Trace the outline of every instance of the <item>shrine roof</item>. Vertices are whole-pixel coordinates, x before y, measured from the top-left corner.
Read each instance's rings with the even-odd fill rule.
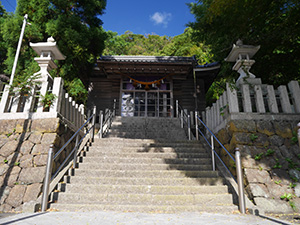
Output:
[[[130,56],[126,55],[122,56],[117,55],[115,56],[100,56],[99,61],[121,62],[136,62],[163,63],[196,63],[196,58],[194,57],[171,56]]]

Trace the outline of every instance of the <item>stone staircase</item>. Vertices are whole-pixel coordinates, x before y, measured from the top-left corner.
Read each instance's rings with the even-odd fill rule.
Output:
[[[210,212],[231,212],[237,209],[232,200],[232,195],[228,193],[228,188],[224,183],[224,179],[219,176],[219,172],[211,170],[211,159],[200,143],[186,140],[186,136],[177,119],[166,118],[162,119],[154,118],[116,118],[112,126],[110,133],[107,138],[96,139],[92,146],[86,152],[82,152],[80,159],[79,167],[72,171],[70,176],[65,176],[64,181],[59,184],[59,189],[53,195],[54,203],[49,207],[53,210],[70,211],[82,211],[105,210],[129,212],[133,211],[170,213],[190,211],[195,212],[203,211]]]

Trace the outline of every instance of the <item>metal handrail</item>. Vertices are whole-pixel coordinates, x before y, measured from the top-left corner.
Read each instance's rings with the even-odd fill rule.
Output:
[[[235,164],[236,162],[236,161],[228,151],[218,139],[213,133],[199,117],[196,111],[196,119],[201,122],[201,123],[207,130],[211,135],[211,143],[208,141],[206,137],[199,128],[197,125],[197,127],[196,133],[198,130],[203,137],[212,150],[213,155],[216,155],[220,160],[222,164],[224,163],[219,156],[215,150],[214,147],[214,139],[219,143],[223,150],[225,150],[225,151],[234,162]],[[235,177],[232,174],[226,165],[224,164],[225,168],[227,169],[230,174],[234,179],[236,181]],[[215,161],[213,161],[213,168],[215,168]],[[197,122],[196,124],[198,124]]]
[[[108,131],[111,127],[114,116],[115,118],[116,112],[116,99],[114,99],[114,103],[113,110],[109,109],[103,115],[103,111],[102,110],[100,111],[99,120],[100,127],[98,135],[99,138],[103,138]]]
[[[175,116],[180,117],[181,128],[182,128],[186,127],[184,126],[185,124],[187,128],[187,132],[188,138],[190,140],[192,139],[191,126],[191,120],[190,115],[189,115],[185,112],[183,108],[178,102],[178,100],[176,100],[176,111],[177,115]]]
[[[49,190],[51,181],[57,176],[69,160],[72,155],[74,155],[73,164],[74,169],[76,166],[77,157],[78,151],[80,145],[83,141],[86,136],[91,133],[90,138],[90,142],[94,141],[95,124],[96,114],[96,107],[94,107],[93,112],[93,113],[86,121],[72,136],[59,150],[54,156],[54,146],[55,145],[51,144],[48,154],[48,158],[47,161],[45,178],[43,188],[43,192],[41,206],[41,211],[43,212],[47,209],[49,194]],[[75,146],[59,167],[54,173],[51,177],[52,171],[52,166],[54,161],[68,145],[69,144],[73,141],[76,136],[76,141]],[[79,135],[81,130],[89,124],[91,121],[91,126],[86,132],[80,140],[79,139]]]
[[[213,170],[215,170],[215,162],[214,155],[218,158],[220,162],[229,173],[234,180],[238,185],[239,204],[239,208],[241,212],[241,213],[246,214],[245,203],[244,187],[243,180],[242,167],[241,165],[240,152],[238,148],[236,148],[235,157],[235,159],[219,140],[207,126],[199,117],[197,112],[195,112],[196,132],[196,139],[199,140],[198,131],[210,147],[211,149],[212,154],[212,158]],[[229,169],[215,150],[214,147],[214,140],[215,140],[219,143],[222,148],[226,152],[236,165],[237,180],[236,178],[235,178]],[[198,121],[204,126],[211,135],[211,144],[201,130],[198,126]]]

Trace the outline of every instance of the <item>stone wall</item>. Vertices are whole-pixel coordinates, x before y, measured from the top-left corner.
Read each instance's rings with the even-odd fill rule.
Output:
[[[21,120],[0,120],[0,199],[0,212],[22,211],[22,205],[27,202],[34,201],[38,198],[41,193],[44,178],[48,152],[50,144],[54,143],[55,153],[74,133],[58,118],[51,119]],[[59,166],[63,156],[70,152],[74,144],[69,145],[64,153],[54,164],[53,171]]]
[[[297,121],[290,121],[240,120],[233,120],[228,123],[226,127],[218,132],[217,137],[232,154],[234,157],[234,151],[237,146],[241,150],[242,164],[244,170],[245,188],[249,198],[264,212],[279,213],[287,213],[296,210],[300,210],[300,151],[296,135]],[[235,166],[225,154],[221,151],[222,158],[235,174]]]

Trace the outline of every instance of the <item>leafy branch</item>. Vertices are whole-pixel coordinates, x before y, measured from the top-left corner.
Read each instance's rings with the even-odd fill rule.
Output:
[[[17,96],[29,96],[31,95],[31,91],[36,85],[40,85],[41,82],[40,81],[36,81],[40,78],[40,74],[34,75],[23,74],[15,77],[12,84],[9,89],[10,94],[17,94]]]
[[[44,109],[48,109],[52,106],[54,102],[57,98],[57,96],[51,92],[47,91],[45,95],[41,95],[40,99],[40,103],[43,105]]]

